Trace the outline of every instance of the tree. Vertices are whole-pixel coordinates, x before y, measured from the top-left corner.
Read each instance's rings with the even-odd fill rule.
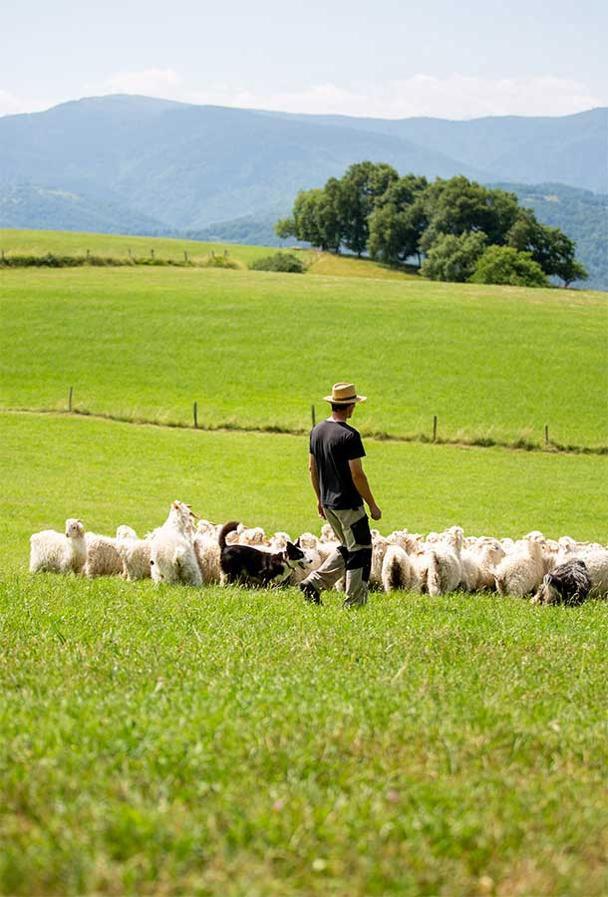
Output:
[[[582,280],[588,277],[587,271],[575,258],[575,243],[558,228],[542,225],[530,209],[520,209],[517,217],[507,236],[507,244],[520,251],[529,252],[534,260],[540,265],[545,274],[558,277],[563,280],[565,288],[575,280]]]
[[[389,203],[393,204],[400,210],[412,205],[424,192],[429,186],[426,178],[422,176],[417,176],[413,174],[409,174],[390,182],[385,192],[378,199],[376,203],[376,207]]]
[[[368,161],[351,165],[340,182],[340,218],[342,223],[345,245],[353,252],[360,256],[367,248],[369,233],[368,220],[378,201],[386,192],[390,184],[398,180],[398,174],[392,166],[385,164],[378,164]]]
[[[436,239],[427,256],[421,268],[421,274],[433,280],[456,282],[466,282],[474,272],[478,260],[484,251],[486,240],[485,234],[481,232],[463,233],[457,236],[448,234],[440,236]]]
[[[283,219],[279,219],[274,226],[274,231],[279,238],[284,239],[288,238],[292,236],[296,236],[296,230],[295,219],[292,217],[288,217]]]
[[[330,178],[322,191],[322,195],[318,201],[316,211],[317,226],[321,242],[321,249],[339,252],[343,237],[344,226],[341,214],[341,183],[335,178]]]
[[[429,222],[421,244],[423,251],[427,252],[439,236],[443,234],[459,235],[468,232],[481,231],[486,234],[489,243],[504,243],[510,229],[517,218],[518,204],[516,195],[500,190],[493,190],[471,181],[463,176],[457,176],[448,180],[437,179],[425,192],[426,210]]]
[[[426,223],[422,205],[414,203],[400,210],[394,203],[387,203],[376,208],[369,217],[369,235],[368,248],[372,258],[381,260],[390,264],[394,264],[406,261],[412,255],[418,255],[420,267],[419,243]]]
[[[322,189],[315,189],[301,192],[296,196],[293,209],[293,218],[295,225],[295,235],[297,239],[308,242],[317,247],[322,247],[322,237],[318,227],[317,210],[322,197]]]
[[[548,285],[547,279],[540,265],[534,260],[529,252],[521,252],[512,247],[493,245],[487,247],[476,263],[475,269],[469,280],[474,283],[515,285],[516,286],[541,287]]]
[[[403,262],[413,255],[417,255],[420,267],[420,240],[428,224],[423,197],[428,185],[426,178],[411,174],[390,183],[385,193],[376,200],[375,208],[368,219],[369,238],[368,249],[372,257],[392,264]]]

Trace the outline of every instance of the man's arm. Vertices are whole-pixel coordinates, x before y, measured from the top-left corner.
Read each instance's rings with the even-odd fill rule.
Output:
[[[309,472],[310,480],[317,498],[317,507],[320,518],[325,518],[325,515],[321,501],[318,471],[315,459],[313,454],[309,454],[308,468]]]
[[[374,498],[366,475],[363,469],[362,458],[349,460],[349,464],[353,482],[357,490],[363,499],[369,506],[370,514],[373,520],[380,520],[382,512],[376,503]]]

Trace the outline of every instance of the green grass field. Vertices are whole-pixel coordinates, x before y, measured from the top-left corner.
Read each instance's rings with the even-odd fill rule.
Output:
[[[294,535],[305,530],[318,531],[319,523],[306,472],[307,438],[273,434],[211,433],[124,424],[67,416],[0,414],[2,440],[0,473],[11,488],[4,496],[5,512],[0,533],[2,567],[16,572],[26,567],[28,535],[40,529],[61,527],[67,516],[80,516],[94,531],[111,532],[123,522],[144,533],[161,523],[173,498],[187,500],[199,514],[213,520],[237,519],[272,530],[286,529]],[[566,534],[583,539],[608,540],[608,458],[489,449],[368,441],[366,466],[384,511],[383,530],[407,527],[410,531],[427,532],[460,523],[469,533],[516,537],[539,527],[551,538]]]
[[[29,532],[80,513],[89,527],[106,532],[125,520],[142,531],[160,522],[170,501],[178,494],[214,520],[241,514],[252,523],[297,530],[318,527],[305,474],[306,438],[272,434],[204,433],[52,415],[1,415],[0,474],[6,484],[0,536],[0,692],[0,892],[9,895],[151,894],[252,895],[469,895],[599,897],[606,892],[606,649],[605,603],[595,602],[575,610],[535,608],[519,600],[455,596],[435,601],[415,596],[373,596],[367,610],[351,615],[341,610],[337,594],[320,610],[305,606],[295,591],[257,594],[240,590],[165,588],[107,579],[92,582],[26,573]],[[384,530],[403,524],[424,530],[459,521],[469,530],[518,535],[533,526],[606,540],[606,458],[368,441],[368,468],[385,509]]]
[[[85,233],[60,231],[0,229],[0,247],[7,254],[43,255],[49,253],[60,255],[86,255],[88,249],[94,255],[123,258],[128,258],[130,249],[134,257],[148,257],[153,248],[156,258],[183,260],[185,250],[193,258],[199,258],[213,251],[220,254],[226,250],[232,258],[246,265],[257,258],[276,251],[270,248],[227,243],[220,244],[169,238]]]
[[[276,247],[251,246],[229,243],[210,243],[180,239],[51,231],[0,229],[0,249],[7,255],[45,255],[49,253],[60,255],[86,256],[88,250],[93,255],[126,259],[131,251],[133,258],[150,257],[152,249],[156,259],[167,259],[183,262],[185,251],[190,261],[200,260],[213,251],[217,256],[226,253],[243,267],[247,267],[254,260],[278,252]],[[371,260],[330,254],[317,251],[287,249],[283,251],[295,252],[308,266],[308,273],[314,274],[396,280],[401,281],[418,277],[416,273],[406,270],[398,270]]]
[[[281,275],[243,271],[199,271],[183,269],[112,269],[0,271],[0,306],[3,324],[0,336],[0,404],[5,407],[65,408],[68,387],[73,385],[76,406],[91,411],[170,422],[191,422],[192,402],[198,400],[203,425],[275,426],[304,429],[309,425],[311,401],[322,414],[324,385],[349,376],[371,400],[357,417],[362,430],[407,435],[431,432],[433,415],[438,414],[440,436],[463,439],[484,437],[506,442],[523,438],[541,445],[546,423],[555,442],[596,446],[608,444],[606,373],[607,300],[602,294],[445,284],[411,280],[400,283],[345,277]]]
[[[297,591],[261,592],[214,588],[195,589],[27,574],[28,535],[77,514],[98,533],[128,522],[141,533],[159,524],[176,496],[212,520],[237,519],[294,534],[320,526],[306,474],[307,436],[253,432],[211,432],[124,423],[76,415],[6,411],[0,419],[0,893],[9,897],[182,897],[604,897],[608,893],[607,602],[591,602],[579,608],[537,608],[522,600],[482,596],[373,595],[364,611],[345,613],[336,593],[320,609],[306,605]],[[33,408],[62,406],[72,384],[76,405],[94,411],[188,423],[192,399],[198,399],[202,423],[307,428],[310,402],[335,379],[349,374],[370,397],[353,421],[365,431],[428,432],[434,412],[445,435],[540,436],[547,421],[555,440],[606,444],[606,300],[601,294],[469,287],[336,276],[351,260],[337,260],[333,276],[295,277],[240,271],[85,269],[0,272],[0,406]],[[404,526],[423,533],[459,522],[469,533],[518,536],[530,530],[608,542],[608,456],[367,440],[366,468],[384,512],[381,530]]]

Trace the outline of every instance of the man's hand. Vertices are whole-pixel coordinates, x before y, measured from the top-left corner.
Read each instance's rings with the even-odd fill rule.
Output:
[[[317,504],[317,508],[320,518],[325,519],[326,517],[323,506],[320,500],[319,500]]]
[[[373,520],[376,521],[380,520],[382,516],[382,512],[380,508],[375,503],[369,506],[370,515]]]

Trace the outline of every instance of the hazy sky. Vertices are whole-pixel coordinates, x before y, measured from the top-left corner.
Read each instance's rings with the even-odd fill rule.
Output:
[[[503,114],[560,115],[608,103],[608,2],[595,0],[572,3],[565,0],[469,0],[465,5],[443,0],[410,4],[401,0],[306,0],[213,1],[177,0],[173,3],[136,0],[108,0],[95,6],[64,0],[5,3],[0,30],[0,114],[38,110],[68,99],[116,92],[168,97],[185,101],[311,112],[396,117],[425,114],[456,118]]]

